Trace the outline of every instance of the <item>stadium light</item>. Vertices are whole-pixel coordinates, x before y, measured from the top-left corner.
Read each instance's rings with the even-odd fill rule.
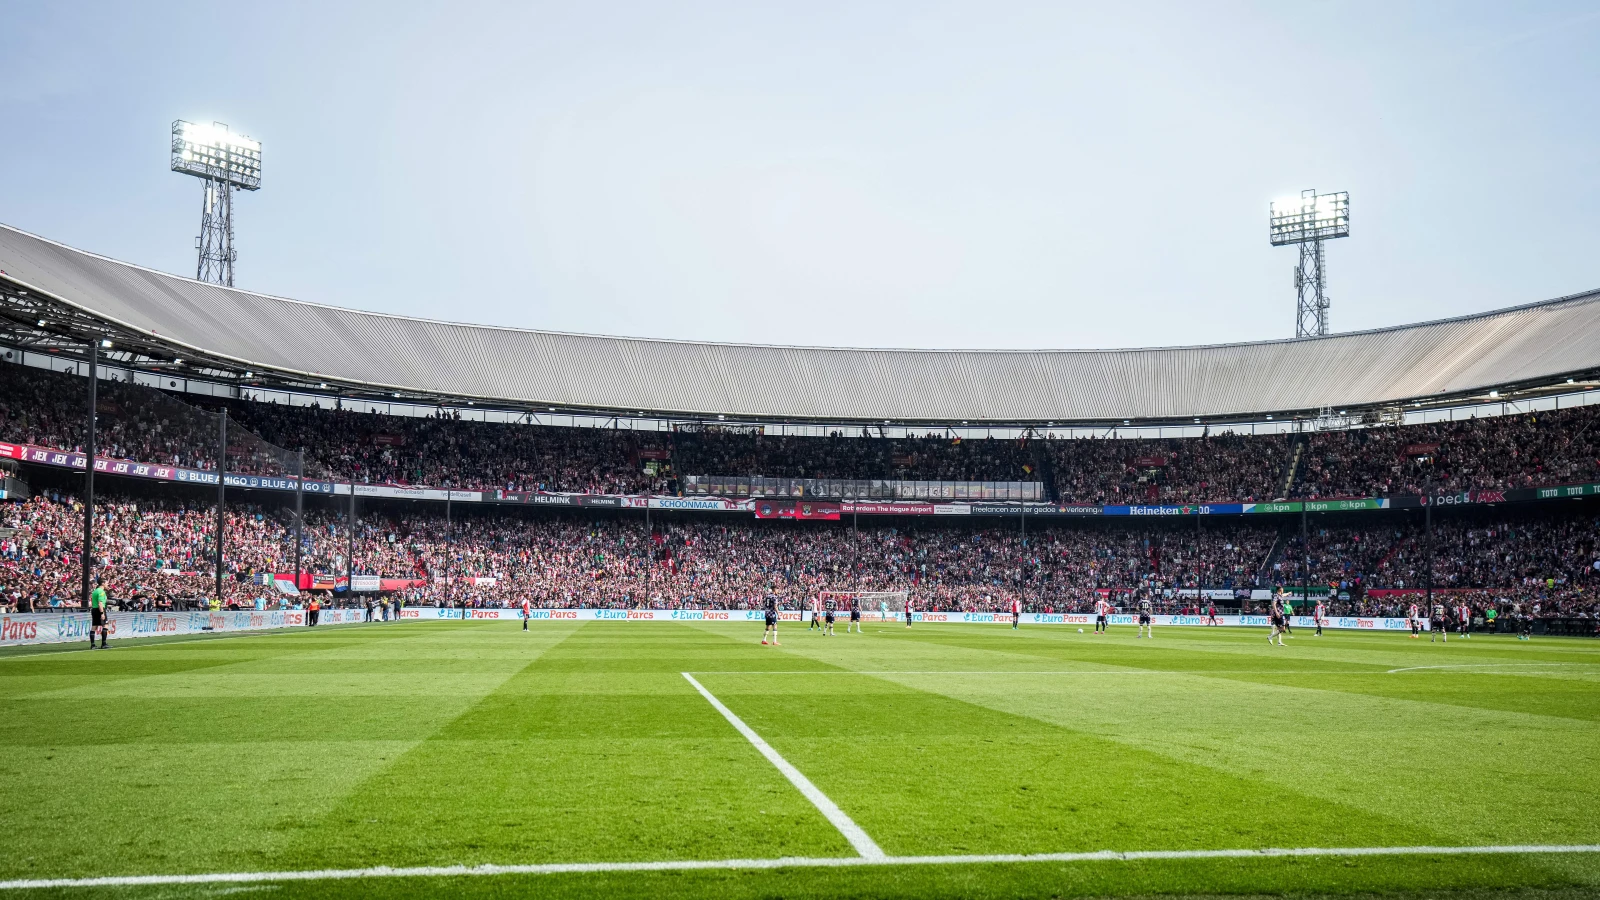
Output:
[[[236,190],[256,191],[260,188],[262,167],[261,143],[246,136],[233,134],[223,122],[204,126],[179,119],[172,124],[170,167],[172,171],[200,178],[205,184],[201,231],[196,243],[198,254],[196,279],[232,287],[235,256],[231,216],[232,193]]]
[[[1321,336],[1328,334],[1328,313],[1330,301],[1326,294],[1324,241],[1349,236],[1349,192],[1317,194],[1315,190],[1305,190],[1297,197],[1285,197],[1272,201],[1269,207],[1269,233],[1271,246],[1300,245],[1299,261],[1294,273],[1297,296],[1296,337]]]
[[[208,126],[177,120],[172,125],[171,158],[171,171],[193,175],[202,179],[222,181],[240,189],[253,191],[259,189],[261,178],[261,143],[246,136],[233,134],[224,123],[215,123]]]

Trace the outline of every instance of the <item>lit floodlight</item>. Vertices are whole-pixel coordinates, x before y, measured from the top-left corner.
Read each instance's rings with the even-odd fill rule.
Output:
[[[209,180],[220,181],[241,189],[253,191],[259,189],[261,178],[261,143],[245,136],[232,134],[224,124],[201,125],[179,120],[172,123],[171,170]]]
[[[1349,201],[1347,192],[1317,194],[1315,190],[1305,190],[1297,197],[1275,199],[1269,206],[1270,241],[1273,246],[1300,245],[1299,262],[1294,272],[1297,297],[1296,337],[1321,336],[1328,334],[1328,314],[1331,303],[1326,293],[1324,241],[1349,236]]]
[[[196,279],[232,287],[236,255],[233,242],[232,195],[235,190],[255,191],[260,188],[262,157],[260,143],[242,135],[235,135],[222,123],[202,125],[179,120],[172,123],[170,170],[202,179],[205,185],[201,233],[195,242],[198,255]]]
[[[1347,191],[1318,195],[1313,191],[1305,191],[1298,197],[1280,198],[1270,204],[1270,237],[1272,246],[1278,246],[1345,237],[1349,236],[1349,203]]]

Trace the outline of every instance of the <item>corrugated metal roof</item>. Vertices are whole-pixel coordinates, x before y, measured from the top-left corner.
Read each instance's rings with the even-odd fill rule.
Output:
[[[818,348],[706,343],[598,336],[456,324],[356,311],[229,289],[110,260],[0,225],[0,268],[12,279],[117,324],[253,368],[395,390],[528,404],[662,414],[827,420],[1046,422],[1212,418],[1335,407],[1368,406],[1546,380],[1600,368],[1600,292],[1449,320],[1321,338],[1206,346],[1130,350],[951,351]]]

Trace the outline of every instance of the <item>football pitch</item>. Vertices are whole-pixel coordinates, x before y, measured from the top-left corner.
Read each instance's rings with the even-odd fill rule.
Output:
[[[1479,636],[1439,645],[1397,634],[1298,631],[1285,647],[1268,646],[1264,630],[1168,628],[1143,641],[1128,626],[1103,637],[1065,627],[867,624],[867,634],[825,636],[785,622],[782,647],[761,646],[759,624],[677,623],[441,622],[336,627],[203,639],[0,653],[0,896],[208,897],[244,891],[275,896],[336,896],[947,897],[1202,896],[1235,894],[1592,897],[1600,891],[1600,641]]]

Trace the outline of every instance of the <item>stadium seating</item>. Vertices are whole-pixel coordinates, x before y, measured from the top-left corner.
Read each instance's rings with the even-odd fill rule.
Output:
[[[1600,405],[1436,424],[1278,435],[1223,434],[1171,439],[961,439],[942,434],[895,439],[837,432],[825,437],[791,437],[731,432],[659,432],[462,421],[457,414],[427,418],[393,416],[351,408],[294,407],[241,400],[227,404],[232,418],[274,445],[306,449],[309,473],[364,482],[468,489],[629,494],[674,492],[676,475],[992,481],[1042,480],[1050,499],[1073,504],[1240,502],[1506,489],[1600,480]],[[154,389],[107,382],[101,387],[100,444],[103,455],[203,469],[214,468],[216,425],[212,419]],[[71,450],[82,445],[83,380],[71,375],[0,364],[0,440]],[[229,471],[281,475],[281,461],[230,453]]]
[[[823,590],[910,590],[929,608],[1001,611],[1016,597],[1034,611],[1088,610],[1100,592],[1195,587],[1242,590],[1300,583],[1302,551],[1297,531],[1287,525],[1219,519],[1198,530],[1186,522],[1034,522],[1025,541],[1015,526],[997,522],[868,524],[857,530],[844,523],[679,518],[645,527],[642,517],[587,518],[575,513],[482,509],[446,521],[436,506],[361,515],[355,534],[353,573],[426,581],[406,593],[410,603],[497,606],[520,604],[524,596],[546,607],[745,608],[774,588],[796,606]],[[1596,520],[1589,514],[1546,513],[1440,522],[1434,538],[1435,584],[1442,589],[1486,591],[1475,599],[1541,603],[1548,615],[1600,615],[1594,596]],[[211,593],[213,508],[111,496],[96,506],[96,566],[120,600],[181,607]],[[77,596],[82,512],[75,498],[45,495],[0,507],[0,526],[17,530],[0,541],[0,588],[8,606],[48,607]],[[1370,592],[1423,586],[1419,528],[1375,519],[1368,526],[1315,529],[1310,536],[1312,584],[1337,583],[1351,597],[1334,611],[1375,614],[1402,604]],[[248,605],[269,591],[248,577],[292,568],[292,514],[240,505],[228,511],[225,544],[227,602]],[[309,514],[301,560],[305,570],[342,575],[350,536],[337,512]],[[1170,598],[1159,605],[1166,612],[1195,604]]]

